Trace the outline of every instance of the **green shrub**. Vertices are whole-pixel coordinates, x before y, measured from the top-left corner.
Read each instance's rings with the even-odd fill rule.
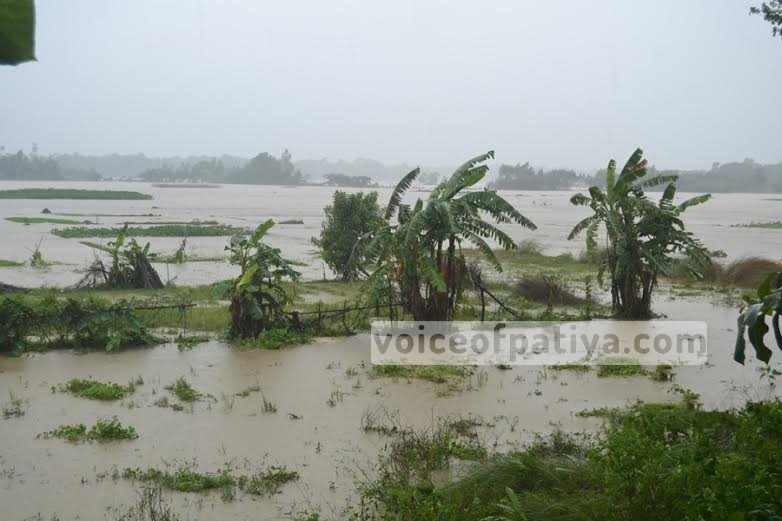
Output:
[[[313,242],[321,251],[322,258],[332,271],[342,280],[357,280],[362,272],[362,266],[364,259],[360,256],[352,256],[354,247],[361,236],[378,228],[382,223],[382,216],[378,201],[378,193],[373,191],[368,193],[360,192],[351,194],[337,190],[333,195],[332,203],[324,208],[325,218],[322,223],[320,234],[318,238],[313,238]]]

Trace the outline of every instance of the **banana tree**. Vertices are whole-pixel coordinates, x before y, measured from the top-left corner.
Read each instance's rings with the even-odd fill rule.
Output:
[[[461,249],[463,241],[474,245],[494,268],[502,272],[502,267],[487,240],[493,240],[505,249],[516,249],[516,244],[511,237],[495,225],[501,223],[515,223],[532,230],[537,227],[496,192],[487,190],[466,191],[485,177],[489,167],[484,163],[495,156],[491,151],[467,161],[432,191],[426,201],[419,198],[413,205],[402,204],[402,197],[421,171],[416,169],[407,174],[395,187],[384,214],[385,223],[381,227],[362,236],[354,249],[354,254],[362,254],[374,267],[369,279],[372,289],[372,301],[380,295],[398,291],[402,306],[417,320],[451,320],[458,303],[466,272],[464,256]],[[490,216],[496,224],[484,220],[484,215]]]
[[[263,243],[262,239],[275,223],[270,219],[258,226],[251,236],[234,235],[226,249],[231,252],[231,263],[240,266],[240,274],[233,282],[216,285],[213,294],[230,296],[231,302],[229,310],[231,315],[230,335],[235,338],[246,338],[255,337],[269,327],[285,326],[285,306],[292,301],[292,296],[283,284],[285,280],[297,282],[301,274],[292,268],[290,262],[282,257],[280,250]]]
[[[738,334],[735,346],[734,359],[743,365],[745,358],[745,332],[755,350],[758,359],[768,364],[773,353],[766,344],[764,338],[769,329],[765,318],[770,315],[774,338],[778,348],[782,350],[782,332],[780,326],[780,316],[782,312],[782,272],[775,272],[768,275],[757,291],[757,298],[748,300],[746,305],[738,320]]]
[[[589,187],[589,195],[577,194],[570,199],[573,205],[591,207],[593,214],[578,222],[567,238],[572,240],[585,231],[588,256],[594,259],[597,255],[597,234],[601,225],[605,227],[606,253],[599,263],[598,279],[602,285],[605,271],[609,271],[613,312],[618,318],[645,319],[651,316],[652,294],[660,275],[670,275],[674,266],[680,265],[695,278],[702,278],[702,270],[710,261],[707,252],[698,239],[686,230],[680,215],[689,207],[704,203],[710,198],[710,194],[695,197],[675,206],[673,202],[676,192],[677,175],[659,175],[646,179],[647,164],[641,149],[636,149],[617,176],[616,163],[613,159],[608,164],[605,191],[596,186]],[[644,189],[666,185],[660,200],[657,204],[647,198]]]

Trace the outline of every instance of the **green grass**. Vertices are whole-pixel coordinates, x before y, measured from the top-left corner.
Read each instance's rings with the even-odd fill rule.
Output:
[[[68,225],[75,224],[82,224],[82,221],[79,221],[71,219],[65,219],[41,217],[6,217],[5,220],[12,222],[24,224],[42,224],[46,223],[51,224],[64,224]]]
[[[782,402],[749,403],[744,410],[720,411],[701,411],[674,404],[641,404],[625,410],[603,409],[593,415],[612,417],[603,435],[585,440],[556,431],[523,449],[490,456],[447,478],[431,479],[427,472],[431,455],[441,451],[436,444],[410,458],[400,459],[393,443],[381,461],[378,477],[360,488],[360,505],[376,505],[354,518],[364,521],[446,521],[522,521],[560,519],[589,519],[594,521],[697,519],[777,519],[782,509],[782,450]]]
[[[258,472],[249,477],[242,476],[238,480],[239,487],[249,494],[263,496],[270,496],[278,493],[284,484],[300,479],[298,472],[289,470],[285,467],[271,466],[268,470]]]
[[[187,328],[194,331],[202,331],[220,334],[227,330],[230,322],[230,314],[227,305],[221,306],[204,306],[189,308],[186,312]],[[158,310],[139,311],[137,314],[147,327],[159,328],[160,327],[177,328],[183,325],[181,313],[178,309],[164,309]]]
[[[647,370],[639,364],[636,360],[622,357],[606,357],[599,361],[597,377],[623,377],[648,374]]]
[[[591,371],[591,366],[584,364],[570,363],[568,364],[556,364],[549,367],[549,369],[557,371],[568,371],[583,372],[587,372]]]
[[[0,259],[0,267],[17,267],[22,266],[25,264],[22,262],[20,262],[3,259]]]
[[[80,379],[72,378],[65,384],[61,386],[61,390],[72,394],[76,396],[95,400],[110,401],[116,400],[124,398],[135,390],[135,382],[125,386],[110,382],[105,383],[89,379]]]
[[[270,329],[263,332],[256,338],[244,339],[237,345],[241,349],[247,349],[258,348],[275,350],[289,345],[304,344],[311,340],[311,336],[305,333],[282,328]]]
[[[132,237],[196,237],[229,236],[244,233],[245,229],[227,225],[179,224],[181,225],[164,225],[144,227],[128,227],[126,234]],[[59,229],[53,229],[50,233],[63,238],[116,238],[123,228],[108,228],[84,226]]]
[[[184,377],[180,377],[173,383],[165,387],[165,389],[171,392],[180,400],[184,402],[192,402],[198,400],[202,395],[200,392],[196,391]]]
[[[9,401],[3,404],[0,408],[0,416],[6,419],[24,416],[26,413],[26,406],[25,408],[26,401],[16,395],[13,391],[9,391]]]
[[[249,476],[232,474],[229,470],[212,473],[200,473],[189,467],[182,467],[172,472],[155,468],[148,468],[144,470],[137,468],[125,468],[122,474],[123,479],[146,482],[155,482],[167,489],[182,492],[203,492],[219,489],[232,489],[236,487],[245,492],[253,495],[268,496],[278,493],[285,484],[299,479],[299,474],[282,466],[272,466]]]
[[[782,230],[782,221],[775,221],[773,222],[752,222],[748,224],[744,224],[734,225],[736,227],[756,228],[773,229],[778,229]]]
[[[68,189],[54,188],[25,188],[27,189],[5,190],[0,190],[0,199],[78,199],[101,200],[148,200],[153,199],[151,195],[133,191],[93,190]]]
[[[389,364],[373,365],[373,375],[379,377],[414,379],[419,379],[436,383],[446,383],[455,379],[461,379],[470,375],[471,373],[469,368],[462,366],[436,365],[437,366],[413,366]]]
[[[121,475],[125,479],[146,482],[150,481],[158,483],[167,489],[182,492],[201,492],[228,487],[236,486],[237,479],[227,471],[219,473],[199,473],[187,468],[181,468],[172,473],[154,468],[144,470],[137,468],[126,468]]]
[[[674,376],[673,367],[667,364],[657,365],[654,371],[649,374],[652,380],[660,382],[665,382],[673,380]]]
[[[42,438],[59,438],[73,443],[85,441],[98,441],[102,442],[120,440],[132,440],[138,438],[136,430],[131,426],[123,426],[115,416],[110,419],[100,419],[88,430],[85,424],[63,425],[53,430],[39,435]]]

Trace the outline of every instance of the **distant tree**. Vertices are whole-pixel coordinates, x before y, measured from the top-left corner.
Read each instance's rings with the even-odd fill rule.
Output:
[[[383,222],[381,212],[378,203],[378,192],[348,194],[339,190],[334,193],[332,203],[324,208],[325,216],[319,238],[313,238],[313,243],[320,248],[322,257],[331,270],[342,280],[357,280],[362,272],[363,257],[350,258],[354,247],[360,237],[378,228]]]
[[[333,173],[324,175],[326,180],[325,184],[329,186],[346,187],[353,187],[364,188],[376,186],[376,185],[369,176],[350,176],[343,174]]]
[[[528,162],[522,165],[518,164],[514,166],[505,164],[501,165],[499,170],[498,179],[489,186],[494,189],[521,190],[559,190],[571,188],[579,179],[578,174],[571,170],[557,169],[549,171],[536,171]]]
[[[280,160],[267,153],[261,153],[253,158],[241,169],[228,176],[227,181],[231,183],[248,184],[291,185],[297,185],[302,183],[304,179],[302,175],[294,166],[291,161],[291,154],[285,149]]]
[[[422,172],[418,178],[418,180],[421,184],[428,185],[437,185],[439,182],[440,174],[437,172]]]
[[[0,155],[0,179],[23,180],[63,180],[63,174],[59,164],[57,161],[49,157],[34,155],[27,156],[21,150],[14,154],[10,154]]]
[[[782,0],[772,0],[769,2],[763,2],[760,7],[754,6],[750,7],[750,14],[761,14],[765,20],[772,24],[772,36],[775,37],[779,34],[782,38]]]

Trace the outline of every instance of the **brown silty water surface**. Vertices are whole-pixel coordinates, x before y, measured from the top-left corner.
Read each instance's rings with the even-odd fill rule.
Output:
[[[639,400],[658,402],[678,400],[669,383],[654,382],[648,377],[598,378],[595,371],[584,374],[533,367],[477,368],[461,390],[443,394],[444,384],[371,377],[368,336],[364,334],[349,338],[329,339],[276,351],[239,351],[219,342],[209,342],[182,353],[173,345],[126,351],[119,354],[55,352],[0,359],[0,396],[8,396],[9,391],[26,400],[26,415],[0,421],[3,442],[0,452],[0,502],[3,519],[21,519],[38,513],[59,515],[63,519],[100,519],[107,508],[133,502],[136,496],[133,482],[110,479],[112,469],[192,463],[201,471],[218,471],[230,463],[240,474],[277,463],[300,473],[299,481],[285,485],[281,494],[261,499],[239,493],[234,501],[224,502],[218,493],[172,493],[176,509],[193,519],[279,519],[297,510],[316,507],[326,513],[356,499],[354,481],[372,473],[374,465],[388,438],[361,430],[364,413],[381,409],[398,418],[398,425],[428,428],[439,418],[481,417],[487,425],[479,428],[480,437],[493,450],[506,450],[558,425],[568,431],[597,431],[600,420],[575,416],[579,410],[627,405]],[[731,361],[735,309],[702,301],[686,302],[661,300],[659,310],[685,320],[708,318],[710,362],[707,366],[677,368],[675,383],[699,393],[706,408],[725,408],[776,394],[751,362],[745,368]],[[61,425],[81,422],[91,426],[97,418],[114,416],[137,429],[140,438],[133,441],[74,444],[55,439],[36,439],[36,435]],[[123,383],[141,375],[145,383],[122,402],[97,402],[50,390],[74,376]],[[153,405],[158,398],[171,394],[162,388],[182,375],[199,391],[213,395],[216,400],[201,400],[179,412]],[[261,395],[277,404],[278,413],[262,413]],[[241,398],[234,393],[258,384],[262,390]],[[326,403],[337,389],[345,395],[332,406]]]

